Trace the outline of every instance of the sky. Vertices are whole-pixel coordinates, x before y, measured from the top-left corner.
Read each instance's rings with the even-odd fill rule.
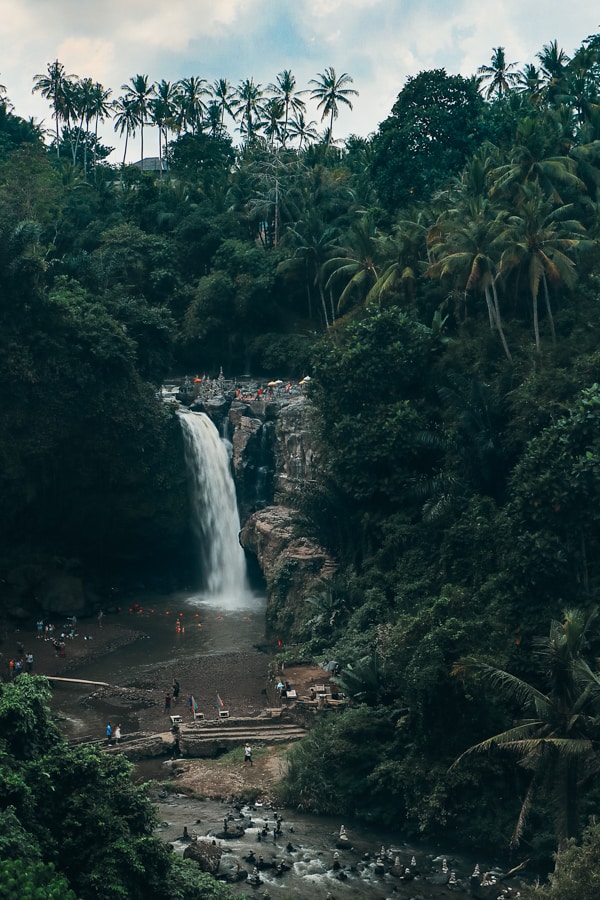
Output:
[[[353,133],[367,138],[388,115],[407,78],[427,69],[444,68],[448,74],[474,75],[480,65],[489,63],[494,47],[505,46],[506,59],[521,68],[553,39],[570,55],[588,35],[600,33],[600,6],[596,0],[549,0],[530,4],[519,0],[313,0],[54,0],[0,0],[0,79],[17,114],[52,127],[52,112],[46,100],[31,91],[35,74],[46,74],[48,64],[58,58],[69,74],[92,79],[111,89],[113,99],[123,94],[122,86],[137,74],[148,74],[150,81],[175,81],[195,74],[211,82],[224,77],[234,84],[251,77],[266,88],[285,69],[291,69],[301,89],[328,67],[351,76],[359,96],[352,97],[353,110],[342,110],[334,127],[334,137],[343,138]],[[108,161],[120,163],[124,146],[109,123],[100,128],[102,142],[116,149]],[[158,155],[156,130],[145,129],[145,156]],[[309,117],[322,127],[316,105],[306,96]],[[139,159],[139,136],[128,149],[128,162]]]

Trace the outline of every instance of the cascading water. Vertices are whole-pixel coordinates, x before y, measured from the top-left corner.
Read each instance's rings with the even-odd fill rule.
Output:
[[[231,473],[228,449],[210,418],[204,413],[182,412],[179,416],[184,435],[186,464],[192,487],[193,525],[198,541],[203,574],[204,590],[209,595],[233,603],[238,602],[249,593],[245,556],[239,541],[240,523],[234,481]]]

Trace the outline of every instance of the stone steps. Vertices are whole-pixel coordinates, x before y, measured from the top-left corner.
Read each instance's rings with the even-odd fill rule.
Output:
[[[258,742],[273,743],[288,742],[298,740],[305,736],[307,732],[303,727],[276,719],[264,719],[226,720],[228,724],[216,723],[204,723],[193,726],[180,726],[178,736],[179,750],[183,756],[192,756],[211,757],[234,747],[242,746],[247,742],[254,743]]]

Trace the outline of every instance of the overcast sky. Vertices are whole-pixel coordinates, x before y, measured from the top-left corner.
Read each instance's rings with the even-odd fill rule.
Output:
[[[556,39],[569,56],[588,35],[600,33],[600,4],[595,0],[545,0],[533,4],[515,0],[274,0],[51,0],[0,0],[0,79],[17,114],[52,125],[52,113],[46,101],[31,92],[34,74],[45,73],[49,62],[59,58],[68,73],[99,81],[117,97],[123,84],[138,73],[148,75],[151,81],[176,80],[196,74],[210,82],[223,77],[235,84],[249,77],[266,87],[284,69],[291,68],[301,88],[329,65],[352,76],[360,96],[353,98],[353,112],[342,112],[334,129],[335,136],[344,137],[351,133],[368,136],[387,115],[406,78],[423,70],[444,67],[449,74],[473,75],[480,65],[489,63],[493,47],[505,46],[507,60],[521,66],[534,60],[544,44]],[[109,123],[102,132],[104,143],[117,148],[110,161],[120,163],[121,146]],[[145,133],[145,155],[158,154],[157,139],[148,129]],[[129,161],[139,158],[139,137],[128,154]],[[320,119],[315,107],[309,106],[310,118]]]

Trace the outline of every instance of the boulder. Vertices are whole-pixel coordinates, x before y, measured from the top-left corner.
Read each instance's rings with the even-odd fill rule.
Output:
[[[198,839],[191,842],[185,849],[183,855],[183,859],[191,859],[199,865],[202,871],[214,876],[218,873],[219,869],[222,852],[222,848],[213,841],[201,840]]]

